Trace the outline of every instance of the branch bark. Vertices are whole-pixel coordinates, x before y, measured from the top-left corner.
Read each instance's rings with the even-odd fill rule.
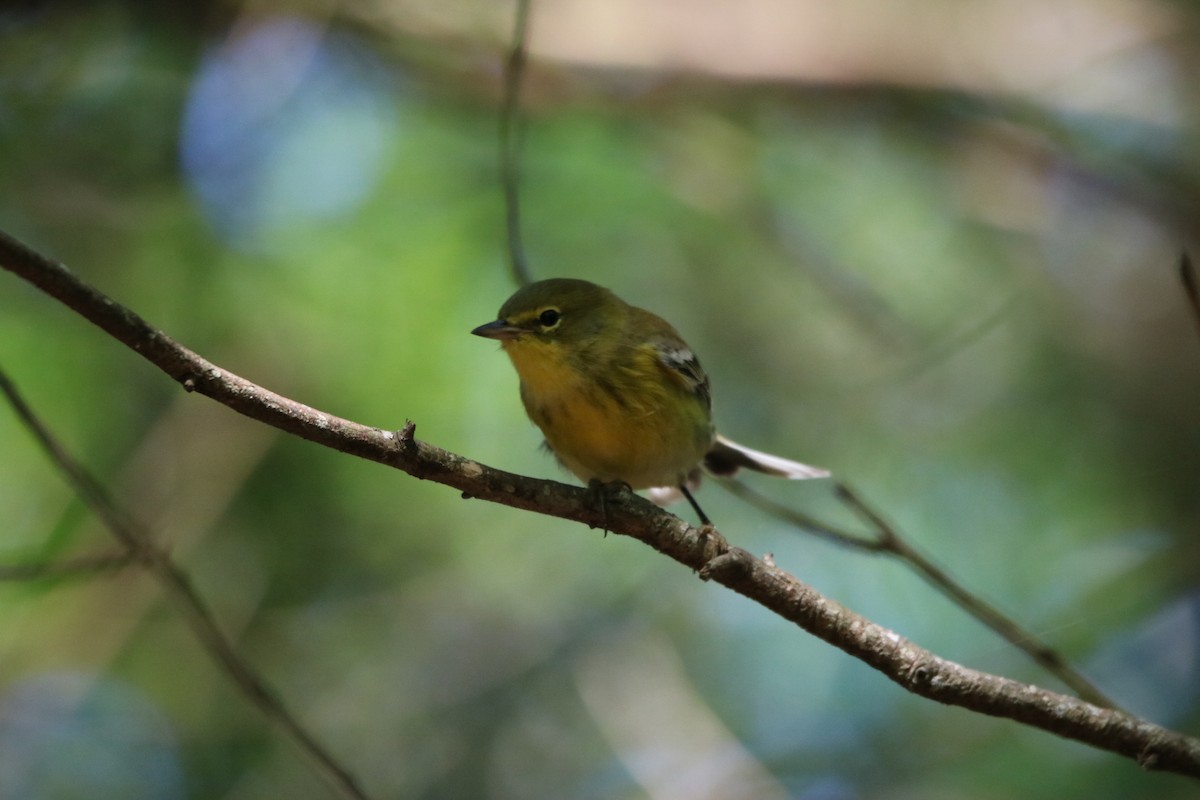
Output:
[[[0,263],[126,344],[190,391],[199,392],[247,416],[316,443],[459,489],[464,495],[582,523],[632,537],[771,610],[810,633],[868,664],[905,689],[939,702],[1013,720],[1136,760],[1142,767],[1200,777],[1200,741],[1119,711],[1102,708],[1078,699],[961,666],[936,655],[832,601],[788,573],[724,541],[718,534],[697,529],[632,493],[611,499],[602,513],[587,503],[585,489],[497,470],[416,439],[413,422],[394,432],[359,424],[320,411],[277,394],[225,370],[179,344],[134,313],[80,280],[67,267],[44,257],[0,231]]]

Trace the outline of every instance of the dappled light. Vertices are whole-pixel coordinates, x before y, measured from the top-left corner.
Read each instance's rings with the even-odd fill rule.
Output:
[[[826,467],[861,493],[914,549],[1051,647],[1122,709],[1193,737],[1200,732],[1200,339],[1179,271],[1180,254],[1200,244],[1200,14],[1189,5],[1156,0],[829,3],[776,0],[549,0],[533,5],[516,137],[523,248],[533,278],[582,277],[670,320],[705,365],[718,429],[747,446]],[[1189,798],[1197,784],[1018,724],[928,702],[777,616],[625,537],[489,502],[279,433],[180,386],[7,271],[0,276],[0,366],[67,448],[189,576],[228,639],[371,797],[744,798],[998,797]],[[390,432],[413,420],[420,439],[500,470],[570,483],[523,412],[516,375],[494,342],[469,335],[511,295],[498,134],[514,8],[506,2],[263,3],[27,4],[0,14],[0,226],[214,363],[301,404]],[[263,716],[197,642],[186,613],[143,569],[113,560],[114,542],[6,408],[0,412],[0,567],[81,561],[84,568],[0,580],[0,798],[337,797],[281,727]],[[724,537],[940,657],[1057,692],[1073,690],[897,561],[815,536],[707,479],[696,496]],[[825,482],[743,477],[762,498],[854,532],[871,527]]]

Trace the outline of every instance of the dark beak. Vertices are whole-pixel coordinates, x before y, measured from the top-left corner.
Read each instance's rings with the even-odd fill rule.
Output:
[[[504,320],[497,320],[477,327],[470,332],[474,335],[499,340],[507,340],[516,338],[526,331],[521,328],[512,326]]]

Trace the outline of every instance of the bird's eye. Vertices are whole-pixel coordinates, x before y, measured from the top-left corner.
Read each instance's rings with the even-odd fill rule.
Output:
[[[553,328],[560,322],[561,314],[557,309],[550,308],[541,312],[538,318],[540,324],[545,328]]]

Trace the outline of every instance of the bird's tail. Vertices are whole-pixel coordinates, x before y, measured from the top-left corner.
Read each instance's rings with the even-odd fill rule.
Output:
[[[745,447],[719,435],[703,461],[703,468],[716,476],[731,476],[744,467],[775,476],[796,480],[830,477],[830,471]],[[683,495],[679,487],[669,486],[649,489],[650,499],[662,507],[682,499]],[[702,471],[698,468],[693,470],[686,480],[687,489],[695,491],[699,485]]]
[[[831,473],[827,470],[787,459],[743,446],[718,434],[715,443],[704,458],[704,467],[713,474],[726,476],[734,474],[740,468],[744,467],[768,474],[795,480],[811,479],[829,477]]]

